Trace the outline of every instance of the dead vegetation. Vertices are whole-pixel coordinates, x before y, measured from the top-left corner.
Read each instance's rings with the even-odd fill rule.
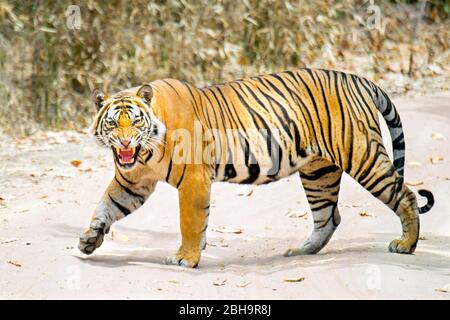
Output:
[[[260,0],[230,1],[186,0],[153,1],[126,0],[103,1],[91,0],[80,3],[80,29],[68,26],[70,1],[22,1],[0,0],[0,124],[4,130],[18,135],[31,134],[38,128],[74,129],[88,125],[95,111],[89,100],[91,90],[97,86],[109,92],[160,78],[169,77],[183,79],[199,85],[224,81],[244,76],[294,67],[312,66],[345,70],[363,75],[383,85],[393,94],[432,88],[439,90],[448,89],[450,24],[448,19],[450,7],[445,1],[428,1],[421,12],[421,4],[415,1],[375,1],[376,8],[369,2],[351,0],[288,1]],[[381,20],[374,19],[377,9]]]

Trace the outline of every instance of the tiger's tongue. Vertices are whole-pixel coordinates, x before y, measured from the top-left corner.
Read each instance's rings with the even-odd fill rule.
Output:
[[[125,149],[120,149],[119,152],[120,157],[122,161],[126,163],[128,162],[132,162],[134,153],[132,149],[123,150]]]

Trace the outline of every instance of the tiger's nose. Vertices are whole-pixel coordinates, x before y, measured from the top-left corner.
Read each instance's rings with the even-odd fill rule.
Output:
[[[126,139],[122,139],[120,140],[122,145],[126,148],[128,148],[129,144],[130,146],[131,140],[132,139],[128,138]]]

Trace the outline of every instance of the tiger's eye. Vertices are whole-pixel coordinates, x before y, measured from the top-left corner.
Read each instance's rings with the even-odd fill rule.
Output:
[[[133,125],[142,125],[143,119],[142,117],[136,117],[133,122]]]
[[[115,120],[114,120],[110,119],[112,120],[108,120],[107,119],[106,124],[111,127],[114,126],[115,126],[116,123]]]

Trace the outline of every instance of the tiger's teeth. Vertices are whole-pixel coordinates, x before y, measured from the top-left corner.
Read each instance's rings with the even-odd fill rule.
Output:
[[[119,152],[122,151],[126,151],[130,149],[117,148],[115,149]],[[131,148],[133,155],[136,151],[136,147],[132,147],[134,148]]]

